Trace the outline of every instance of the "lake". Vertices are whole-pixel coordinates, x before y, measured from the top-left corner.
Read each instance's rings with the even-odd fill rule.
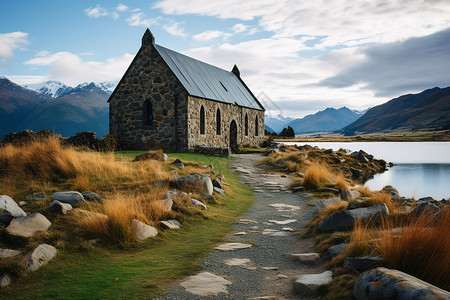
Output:
[[[378,190],[382,188],[386,185],[391,185],[395,187],[402,196],[418,198],[430,196],[437,200],[450,198],[450,142],[339,142],[302,142],[298,143],[290,142],[284,144],[292,145],[296,144],[301,145],[307,144],[321,148],[337,150],[341,148],[357,151],[361,149],[379,159],[383,159],[396,165],[384,173],[375,175],[373,179],[369,180],[364,184],[373,190]]]

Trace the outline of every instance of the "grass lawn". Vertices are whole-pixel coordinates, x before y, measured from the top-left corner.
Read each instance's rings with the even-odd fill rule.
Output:
[[[189,217],[184,221],[182,229],[174,231],[167,230],[160,233],[155,239],[151,239],[130,250],[120,250],[116,248],[105,248],[100,246],[86,247],[80,247],[80,251],[76,252],[61,250],[56,258],[46,266],[35,272],[18,280],[7,288],[2,289],[0,298],[17,299],[144,299],[153,298],[164,293],[164,288],[179,279],[194,274],[200,270],[199,261],[207,256],[215,245],[224,240],[224,235],[232,230],[232,225],[239,216],[248,209],[255,197],[250,189],[240,183],[236,175],[227,170],[227,166],[232,159],[215,157],[188,153],[174,153],[169,155],[169,159],[179,158],[183,161],[201,161],[207,165],[213,164],[215,173],[221,173],[226,177],[225,182],[229,184],[232,190],[226,197],[219,198],[218,204],[209,207],[207,217]],[[116,155],[123,155],[132,157],[143,152],[120,152]]]

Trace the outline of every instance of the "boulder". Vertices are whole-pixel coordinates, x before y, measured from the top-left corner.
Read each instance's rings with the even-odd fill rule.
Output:
[[[221,189],[223,188],[221,183],[222,182],[216,179],[218,178],[212,180],[213,187],[216,187]]]
[[[201,193],[200,195],[199,193],[199,198],[200,196],[201,200],[208,201],[214,201],[214,196],[206,194]]]
[[[301,263],[306,264],[313,264],[317,262],[320,258],[320,255],[317,253],[303,253],[301,254],[291,254],[292,257],[296,259]]]
[[[72,205],[78,204],[84,202],[85,202],[85,200],[82,194],[77,191],[67,191],[65,192],[57,192],[52,194],[51,197],[52,200],[56,200],[64,203],[68,203]]]
[[[226,194],[225,190],[222,189],[217,187],[212,188],[214,189],[214,192],[222,196],[225,196]]]
[[[171,229],[179,229],[181,225],[179,221],[175,220],[163,220],[165,221],[161,221],[161,225],[162,223],[166,228]]]
[[[203,174],[196,173],[192,173],[192,174],[185,176],[181,177],[177,177],[170,179],[169,184],[172,188],[181,189],[189,187],[197,187],[201,189],[201,192],[211,195],[213,194],[213,187],[211,179],[207,175]]]
[[[46,217],[39,213],[34,213],[29,216],[23,217],[17,217],[11,221],[10,225],[6,228],[6,232],[10,235],[15,236],[25,237],[27,238],[33,236],[35,232],[42,231],[46,232],[51,225],[51,223]]]
[[[162,160],[165,162],[169,161],[168,160],[168,155],[164,153],[162,155]]]
[[[25,201],[30,202],[46,201],[45,200],[45,194],[41,192],[39,192],[32,195],[27,196],[25,200]]]
[[[92,212],[87,210],[76,208],[70,211],[75,216],[80,219],[85,218],[101,218],[107,220],[108,218],[108,216],[104,214],[100,213]]]
[[[432,214],[436,214],[440,213],[442,209],[441,208],[440,206],[425,200],[420,200],[416,202],[416,206],[413,213],[418,217],[424,213]]]
[[[294,283],[294,288],[297,293],[303,296],[315,296],[317,293],[317,288],[323,285],[331,284],[332,278],[332,271],[326,271],[319,274],[307,274],[298,276]]]
[[[340,194],[340,198],[341,200],[350,202],[355,200],[361,197],[361,193],[357,190],[342,190]]]
[[[6,195],[0,195],[0,223],[5,224],[3,225],[8,225],[14,217],[26,216],[26,214],[18,205],[12,198]]]
[[[336,212],[325,218],[319,226],[319,230],[323,232],[328,232],[344,230],[353,228],[355,221],[359,219],[366,220],[371,218],[378,213],[389,214],[389,211],[386,205],[383,203],[374,206],[363,208],[359,208],[351,210],[343,210]]]
[[[385,263],[383,257],[375,256],[368,256],[364,257],[348,257],[344,259],[343,265],[344,269],[349,270],[355,270],[359,272],[361,272],[377,267],[383,266]]]
[[[192,198],[191,197],[191,202],[193,205],[200,206],[204,209],[208,209],[206,205],[200,201],[196,199]]]
[[[155,227],[151,226],[148,225],[134,218],[131,222],[131,228],[135,231],[136,237],[136,239],[141,240],[145,240],[151,237],[155,237],[158,233],[157,229]]]
[[[333,149],[329,148],[331,149],[328,149],[324,150],[324,154],[332,154],[333,153]]]
[[[345,252],[347,248],[347,244],[345,243],[341,243],[336,245],[335,245],[328,248],[327,251],[327,255],[329,258],[333,258],[340,254],[344,253]]]
[[[296,155],[299,157],[303,157],[307,158],[308,156],[306,153],[302,152],[301,152]]]
[[[303,192],[305,190],[303,186],[296,186],[298,187],[294,187],[291,189],[292,193]]]
[[[175,161],[171,163],[174,166],[180,169],[184,169],[184,165],[181,160],[177,159]]]
[[[63,214],[63,215],[67,214],[68,211],[72,210],[72,206],[71,205],[67,203],[63,203],[59,201],[55,200],[54,200],[47,209],[50,212],[58,214]]]
[[[2,273],[4,274],[0,275],[0,287],[4,287],[10,285],[12,281],[11,276],[7,273]]]
[[[97,193],[88,191],[84,191],[86,192],[81,192],[82,195],[85,200],[88,201],[92,202],[103,203],[103,202],[101,198]]]
[[[403,272],[396,270],[381,267],[364,272],[359,276],[355,282],[352,293],[355,300],[393,299],[403,300],[412,299],[450,299],[450,292],[446,291]]]
[[[366,152],[364,152],[360,150],[361,151],[351,153],[351,156],[358,160],[358,161],[362,163],[366,163],[369,162],[369,161],[364,154]]]
[[[400,200],[401,198],[401,197],[397,190],[393,187],[389,185],[387,186],[386,186],[380,191],[387,193],[391,195],[391,199],[394,200]]]
[[[185,198],[189,195],[187,193],[174,189],[167,191],[163,196],[163,200],[161,200],[164,207],[165,211],[172,211],[173,201],[175,198]]]
[[[337,189],[333,188],[326,187],[328,188],[323,188],[319,190],[319,192],[326,193],[330,193],[335,195],[339,195],[340,193],[341,192]]]
[[[325,206],[336,203],[337,202],[342,201],[338,198],[327,198],[329,199],[324,199],[315,201],[315,203],[318,209],[320,210],[324,208]]]
[[[22,253],[21,252],[21,251],[9,249],[0,249],[0,259],[12,257],[16,256]]]
[[[24,258],[23,263],[25,266],[27,272],[31,272],[35,271],[44,265],[45,265],[52,259],[56,256],[58,252],[56,248],[50,245],[46,244],[41,244],[32,251]]]

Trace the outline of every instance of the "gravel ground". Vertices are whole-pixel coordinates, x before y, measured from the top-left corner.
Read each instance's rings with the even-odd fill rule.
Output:
[[[256,162],[263,158],[258,154],[235,155],[240,158],[229,165],[232,170],[242,168],[251,172],[251,174],[239,173],[240,181],[255,189],[256,198],[254,203],[238,222],[233,225],[234,232],[229,233],[224,242],[232,241],[252,244],[252,248],[230,251],[224,251],[214,250],[206,260],[202,261],[203,271],[210,272],[229,280],[233,283],[227,286],[228,294],[221,293],[213,297],[202,297],[191,294],[177,283],[169,289],[169,294],[158,299],[247,299],[257,297],[275,296],[270,299],[308,299],[295,294],[293,290],[293,282],[298,275],[312,273],[318,273],[323,271],[320,263],[314,266],[303,265],[289,257],[288,253],[302,253],[313,252],[313,241],[309,239],[303,240],[299,239],[297,234],[312,217],[315,209],[311,203],[309,194],[301,193],[293,194],[287,190],[291,180],[283,175],[265,172],[262,168],[255,166]],[[244,267],[226,265],[223,261],[232,258],[245,258],[252,262]],[[280,221],[295,220],[295,222],[283,225],[267,222],[270,220]],[[269,204],[288,204],[294,207],[276,208]],[[280,231],[285,227],[293,228],[294,232]],[[245,235],[234,235],[238,232],[245,232]],[[276,235],[262,234],[269,232]]]

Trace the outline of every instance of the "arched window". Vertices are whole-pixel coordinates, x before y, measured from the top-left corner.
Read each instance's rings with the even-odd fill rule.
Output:
[[[200,113],[200,134],[205,134],[205,111],[203,106],[201,106]]]
[[[259,134],[259,133],[258,126],[259,128],[258,120],[258,116],[256,116],[255,119],[255,136],[258,136]]]
[[[248,116],[246,113],[245,117],[245,121],[244,123],[245,129],[245,136],[248,136]]]
[[[216,118],[216,133],[217,135],[221,135],[221,113],[219,108],[217,109]]]
[[[143,107],[144,119],[143,118],[144,126],[152,126],[153,124],[153,113],[152,104],[149,100],[145,100]]]

